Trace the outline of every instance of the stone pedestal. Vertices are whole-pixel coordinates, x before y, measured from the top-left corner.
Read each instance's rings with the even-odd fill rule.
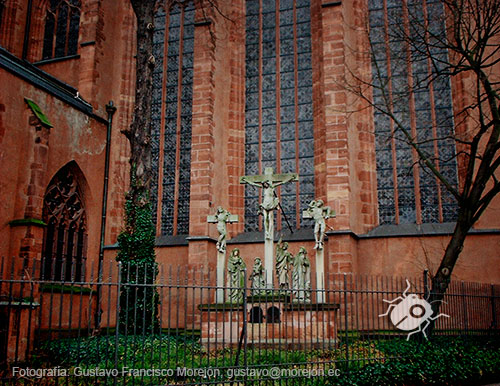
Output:
[[[315,263],[316,271],[316,287],[317,291],[316,294],[316,298],[318,303],[325,303],[325,295],[324,291],[325,287],[324,282],[324,248],[321,249],[316,249],[316,255],[315,253],[316,259]]]
[[[286,299],[275,301],[248,301],[245,310],[242,304],[211,304],[199,306],[202,312],[201,335],[202,344],[209,349],[217,344],[219,349],[223,346],[237,346],[244,326],[246,329],[246,345],[283,349],[309,349],[333,347],[337,337],[337,318],[338,304],[301,304],[291,303]]]

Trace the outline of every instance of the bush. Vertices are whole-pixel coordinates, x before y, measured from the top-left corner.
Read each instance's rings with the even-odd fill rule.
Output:
[[[154,284],[158,273],[154,247],[155,237],[155,229],[151,218],[151,207],[149,203],[142,207],[135,206],[130,198],[126,200],[125,228],[118,237],[119,251],[116,259],[122,263],[121,270],[121,280],[123,284],[120,294],[119,328],[121,332],[132,334],[138,334],[157,330],[159,325],[158,314],[159,297],[155,287],[147,284]]]
[[[382,351],[387,359],[367,364],[360,369],[348,372],[345,367],[341,378],[331,381],[336,385],[371,385],[375,384],[394,385],[470,385],[475,383],[482,384],[500,379],[500,351],[499,342],[481,342],[476,340],[447,337],[443,337],[421,343],[403,340],[381,341],[376,344],[378,350]]]

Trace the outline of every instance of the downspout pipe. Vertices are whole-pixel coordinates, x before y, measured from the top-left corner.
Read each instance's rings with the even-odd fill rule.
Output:
[[[101,306],[102,289],[103,269],[104,248],[106,223],[107,204],[108,196],[110,152],[111,140],[111,133],[113,120],[113,116],[117,109],[114,105],[112,100],[105,106],[108,117],[107,118],[107,133],[106,140],[105,159],[104,180],[103,185],[102,208],[101,218],[100,241],[98,267],[97,300],[97,306],[95,318],[95,329],[99,329],[100,325],[102,311]]]

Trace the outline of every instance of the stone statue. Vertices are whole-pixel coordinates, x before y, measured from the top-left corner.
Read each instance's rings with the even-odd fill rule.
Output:
[[[282,242],[281,237],[277,245],[276,254],[276,272],[278,283],[280,290],[285,290],[289,289],[289,272],[290,264],[293,260],[293,256],[288,250],[288,242]]]
[[[244,271],[246,266],[240,255],[240,252],[238,248],[231,251],[228,261],[228,277],[229,295],[228,297],[230,302],[235,303],[241,302],[243,299],[243,293],[245,286],[245,276]]]
[[[238,221],[238,215],[233,215],[227,210],[219,206],[216,211],[215,215],[207,217],[207,221],[211,223],[217,223],[217,230],[219,233],[219,237],[217,242],[216,247],[219,252],[225,252],[226,248],[227,227],[227,223],[232,223]]]
[[[314,230],[315,240],[316,243],[314,249],[323,249],[326,224],[325,220],[331,217],[335,217],[335,212],[329,207],[325,207],[323,201],[320,199],[316,201],[313,201],[309,204],[308,209],[303,212],[303,218],[312,218],[315,222]]]
[[[253,282],[251,286],[253,295],[260,295],[266,293],[266,279],[263,265],[261,259],[257,257],[254,262],[253,270],[250,276],[250,280]]]
[[[265,238],[269,240],[273,240],[273,212],[279,205],[279,201],[276,195],[275,188],[283,184],[293,181],[297,181],[298,177],[296,173],[282,174],[273,174],[272,168],[265,168],[265,175],[249,176],[242,176],[240,179],[240,183],[252,185],[263,189],[263,199],[259,206],[259,214],[263,215],[264,217]]]
[[[302,302],[310,302],[311,294],[310,264],[310,262],[307,256],[307,252],[305,248],[301,247],[298,253],[295,257],[293,263],[292,282],[295,301]]]

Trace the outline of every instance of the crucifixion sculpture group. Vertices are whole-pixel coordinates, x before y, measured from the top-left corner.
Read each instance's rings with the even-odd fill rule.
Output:
[[[289,272],[292,265],[292,288],[295,301],[304,302],[310,302],[311,295],[310,262],[307,256],[307,248],[301,247],[295,258],[288,250],[288,244],[280,239],[277,246],[275,260],[274,245],[274,212],[278,208],[282,210],[276,190],[278,186],[291,182],[299,181],[297,173],[274,174],[272,168],[266,168],[263,175],[244,176],[240,177],[240,183],[257,187],[262,189],[262,199],[259,205],[258,213],[263,216],[264,234],[264,263],[257,257],[250,277],[253,294],[266,294],[273,288],[273,272],[275,272],[279,290],[284,291],[289,289]],[[314,233],[315,238],[317,290],[323,289],[324,260],[323,251],[326,226],[326,219],[335,217],[335,213],[320,200],[313,200],[303,214],[303,218],[315,220]],[[215,214],[207,217],[207,222],[217,224],[217,230],[219,234],[216,245],[218,257],[217,262],[217,281],[216,302],[224,302],[224,270],[226,255],[227,223],[233,223],[238,221],[238,217],[219,206]],[[228,297],[229,302],[240,302],[243,295],[243,290],[245,286],[244,277],[245,264],[241,258],[239,249],[235,248],[231,252],[228,262],[227,286],[231,288]],[[323,301],[318,290],[317,301]]]

